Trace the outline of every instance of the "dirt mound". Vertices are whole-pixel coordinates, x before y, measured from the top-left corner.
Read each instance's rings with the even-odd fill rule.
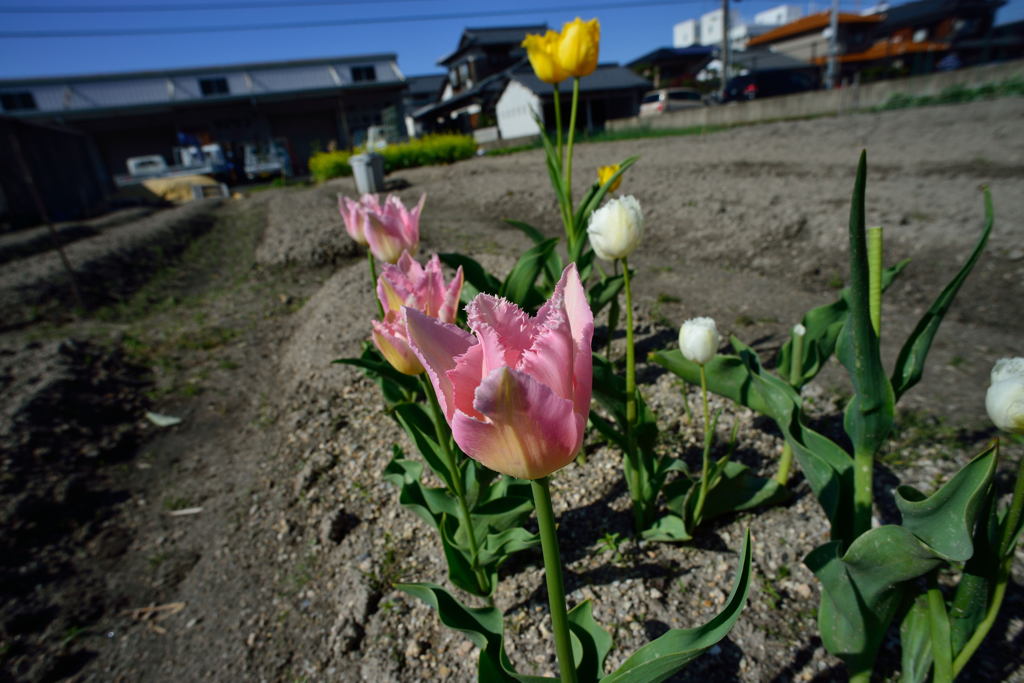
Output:
[[[310,189],[276,192],[268,203],[268,219],[262,242],[256,253],[257,262],[263,265],[297,264],[315,266],[340,263],[347,259],[357,256],[357,246],[347,235],[337,208],[337,189],[334,185]]]
[[[85,306],[91,308],[124,297],[150,278],[157,267],[184,250],[193,239],[213,226],[213,213],[222,200],[213,199],[193,202],[184,206],[165,210],[85,239],[79,239],[64,248],[75,274],[75,278]],[[66,273],[56,251],[45,251],[6,265],[0,279],[0,305],[4,328],[15,327],[46,315],[59,315],[61,311],[76,305]]]
[[[79,667],[85,652],[48,658],[37,657],[42,642],[60,642],[80,624],[92,622],[105,608],[102,587],[103,558],[121,556],[128,541],[105,523],[119,497],[106,483],[98,465],[134,456],[145,429],[141,422],[146,403],[142,391],[148,382],[146,370],[128,363],[118,352],[109,352],[88,343],[67,340],[0,351],[0,383],[7,398],[0,413],[0,442],[3,446],[0,462],[0,529],[0,627],[4,637],[8,670],[26,680],[54,680]],[[38,585],[58,586],[57,590],[35,591]]]

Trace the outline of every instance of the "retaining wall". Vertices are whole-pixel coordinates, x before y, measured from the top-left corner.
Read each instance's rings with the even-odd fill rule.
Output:
[[[634,128],[684,128],[712,125],[726,125],[828,114],[840,114],[882,105],[894,94],[914,95],[935,95],[952,86],[959,85],[973,87],[1014,78],[1024,78],[1024,60],[1005,62],[905,78],[882,81],[831,90],[816,91],[743,102],[732,102],[727,104],[673,112],[651,117],[609,120],[605,127],[610,130],[620,130]]]

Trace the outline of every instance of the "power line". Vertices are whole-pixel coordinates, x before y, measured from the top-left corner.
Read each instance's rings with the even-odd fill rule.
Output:
[[[403,23],[460,19],[496,17],[529,14],[548,14],[558,12],[593,12],[599,10],[630,9],[644,7],[678,5],[680,0],[647,0],[643,2],[619,2],[600,4],[537,7],[506,10],[390,16],[386,17],[353,18],[334,20],[317,20],[266,24],[164,27],[146,28],[21,31],[0,31],[0,38],[58,38],[99,37],[213,33],[312,28],[389,23]],[[692,2],[702,2],[705,0],[688,0]]]
[[[284,9],[296,7],[352,6],[356,5],[415,2],[422,2],[431,0],[297,0],[293,2],[284,2],[280,0],[259,0],[233,4],[199,3],[190,3],[155,5],[139,4],[70,6],[66,5],[54,6],[26,5],[0,6],[0,14],[62,14],[139,13],[162,12],[227,11],[245,9]]]

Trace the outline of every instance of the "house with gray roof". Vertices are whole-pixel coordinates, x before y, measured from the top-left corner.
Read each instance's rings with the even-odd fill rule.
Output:
[[[591,74],[580,79],[577,125],[578,131],[594,132],[603,130],[607,120],[637,116],[643,93],[651,88],[651,83],[626,67],[612,65],[601,65]],[[553,86],[538,79],[528,65],[511,72],[496,103],[496,119],[501,138],[506,139],[539,135],[538,119],[547,131],[555,128]],[[563,128],[568,126],[570,87],[561,87],[560,91]]]

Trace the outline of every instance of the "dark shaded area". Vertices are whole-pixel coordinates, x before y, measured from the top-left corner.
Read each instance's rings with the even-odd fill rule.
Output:
[[[0,629],[7,647],[0,657],[0,676],[26,680],[61,680],[76,673],[96,655],[76,643],[77,634],[111,608],[105,586],[105,572],[122,558],[132,539],[112,521],[116,506],[129,496],[108,480],[106,467],[132,457],[144,437],[140,421],[146,405],[142,389],[149,385],[148,371],[125,360],[118,351],[108,351],[89,343],[67,340],[46,345],[31,343],[21,350],[0,350],[0,384],[9,398],[0,417],[0,525],[5,531],[0,537]],[[41,643],[62,643],[58,657],[38,658]]]

